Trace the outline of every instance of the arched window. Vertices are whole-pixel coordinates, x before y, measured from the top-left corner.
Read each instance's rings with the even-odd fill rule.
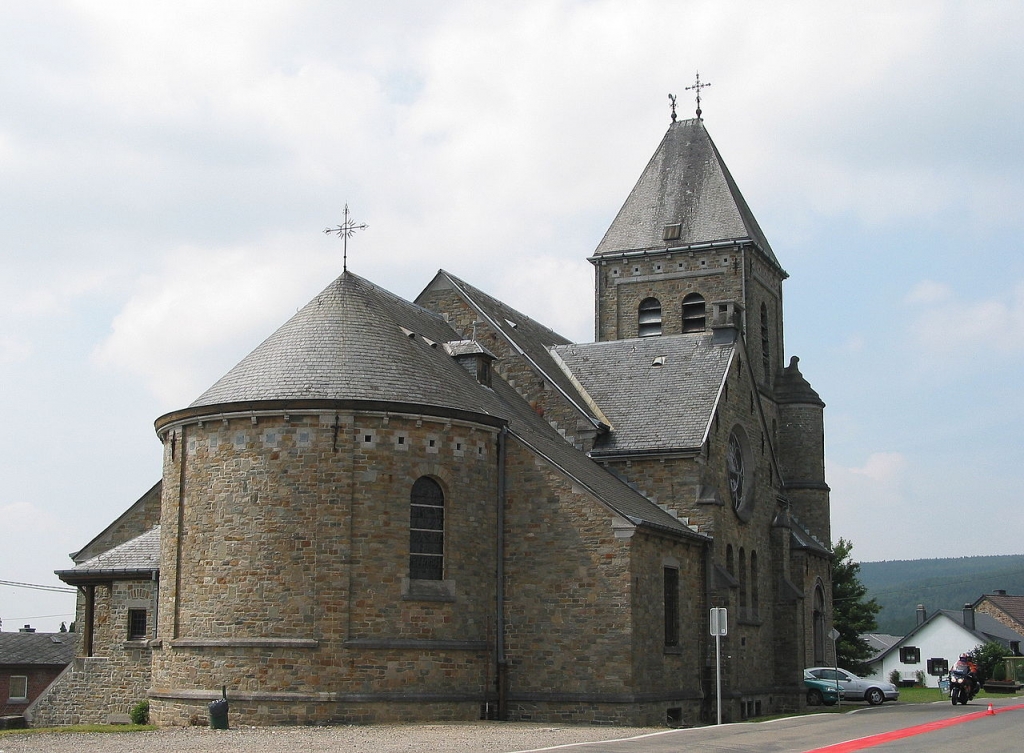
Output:
[[[752,616],[756,618],[759,613],[759,594],[758,571],[758,559],[755,551],[751,551],[750,556],[750,586],[751,598],[750,603]]]
[[[824,593],[820,585],[816,585],[814,596],[813,627],[813,639],[814,665],[819,666],[825,664],[825,608]]]
[[[638,313],[638,337],[659,336],[662,332],[662,310],[660,302],[658,299],[652,297],[645,299],[640,303]]]
[[[748,603],[748,585],[746,565],[746,554],[745,550],[742,546],[739,550],[739,562],[738,566],[739,586],[739,613],[741,617],[746,617]]]
[[[705,330],[706,326],[706,307],[704,298],[700,295],[695,293],[691,293],[684,297],[682,304],[682,322],[683,332],[699,332]]]
[[[765,382],[770,384],[772,376],[771,367],[770,342],[768,316],[768,312],[766,304],[762,301],[760,309],[761,325],[761,339],[762,361]]]
[[[413,485],[411,493],[410,515],[409,578],[415,580],[444,580],[444,495],[440,486],[433,480],[427,477],[420,477]]]

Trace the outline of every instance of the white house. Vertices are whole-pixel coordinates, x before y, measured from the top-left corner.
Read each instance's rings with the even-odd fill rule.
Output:
[[[939,610],[926,618],[923,606],[918,606],[918,624],[911,632],[873,657],[868,663],[872,671],[869,677],[888,680],[892,670],[898,670],[901,680],[916,680],[918,671],[924,673],[926,687],[938,687],[939,677],[929,673],[929,666],[936,660],[944,661],[951,668],[960,655],[988,642],[995,642],[1007,646],[1007,654],[1019,650],[1024,637],[999,622],[989,615],[975,612],[971,605],[966,605],[962,611]]]

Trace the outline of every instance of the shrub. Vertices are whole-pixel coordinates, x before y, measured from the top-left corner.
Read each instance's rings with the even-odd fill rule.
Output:
[[[899,670],[894,669],[890,673],[888,678],[890,683],[898,687],[901,681],[901,676]]]
[[[149,700],[142,700],[134,705],[130,711],[129,715],[133,724],[140,725],[148,724],[149,716]]]
[[[917,684],[923,688],[926,684],[926,676],[924,670],[918,670],[915,674]]]

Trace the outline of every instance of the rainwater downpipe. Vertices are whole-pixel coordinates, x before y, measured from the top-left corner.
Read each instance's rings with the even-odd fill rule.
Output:
[[[498,719],[502,721],[507,720],[507,662],[505,650],[504,596],[505,521],[506,473],[505,475],[507,427],[503,426],[498,436],[498,463],[496,533],[496,671],[498,698]]]

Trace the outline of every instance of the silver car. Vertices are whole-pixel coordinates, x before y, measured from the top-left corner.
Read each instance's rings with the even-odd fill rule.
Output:
[[[844,700],[866,701],[872,705],[878,705],[886,701],[897,701],[899,696],[899,691],[893,684],[876,680],[861,678],[841,668],[816,667],[805,670],[819,679],[838,683],[841,696]]]

